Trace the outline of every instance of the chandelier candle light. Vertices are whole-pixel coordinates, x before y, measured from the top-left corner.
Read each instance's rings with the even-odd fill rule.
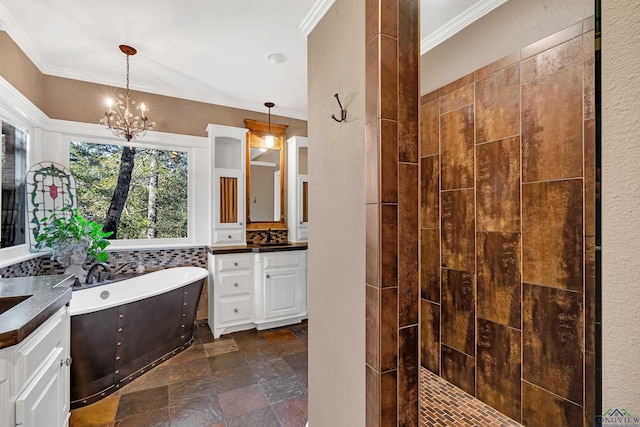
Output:
[[[143,102],[139,107],[135,107],[136,101],[130,98],[129,83],[129,56],[133,56],[137,53],[136,49],[130,46],[120,44],[119,48],[126,56],[126,90],[125,95],[119,94],[116,100],[109,98],[107,101],[107,110],[100,122],[113,132],[115,136],[124,138],[128,141],[135,138],[142,138],[148,130],[154,130],[155,122],[148,122],[148,110]],[[132,108],[140,109],[140,115],[133,115]]]

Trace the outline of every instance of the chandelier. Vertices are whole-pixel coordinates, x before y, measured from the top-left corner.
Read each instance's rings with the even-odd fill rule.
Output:
[[[148,110],[143,102],[136,107],[136,101],[130,98],[129,83],[129,56],[133,56],[137,53],[136,49],[130,46],[120,44],[119,48],[126,56],[126,90],[125,95],[119,94],[116,100],[109,98],[107,101],[107,110],[100,122],[113,132],[115,136],[124,138],[128,141],[135,138],[142,138],[148,130],[153,130],[155,123],[148,121]],[[132,110],[139,110],[139,116],[136,111],[135,116]]]

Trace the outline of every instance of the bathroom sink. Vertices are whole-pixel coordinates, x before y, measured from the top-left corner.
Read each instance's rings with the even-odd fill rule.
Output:
[[[290,246],[290,243],[286,242],[270,242],[266,243],[259,243],[258,245],[261,247],[279,247]]]
[[[31,297],[31,295],[27,295],[25,296],[0,297],[0,315],[21,303],[22,302]]]

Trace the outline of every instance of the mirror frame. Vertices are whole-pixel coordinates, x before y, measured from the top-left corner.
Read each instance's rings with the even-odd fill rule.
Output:
[[[275,137],[274,147],[271,149],[278,149],[280,152],[280,216],[279,220],[269,221],[251,221],[250,216],[250,154],[250,148],[264,148],[264,142],[262,138],[269,133],[269,124],[251,119],[245,119],[245,125],[248,130],[246,134],[246,202],[245,207],[247,230],[261,230],[272,229],[274,230],[287,229],[285,221],[285,174],[284,143],[287,125],[277,124],[270,123],[271,134]]]

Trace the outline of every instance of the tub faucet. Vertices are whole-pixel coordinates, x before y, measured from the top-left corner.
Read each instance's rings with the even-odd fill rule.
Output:
[[[107,277],[111,275],[111,270],[110,266],[106,263],[102,262],[98,262],[90,267],[87,273],[86,280],[86,284],[93,284],[95,280],[95,276],[96,272],[99,268],[103,268],[103,272],[99,272],[97,278],[97,282],[104,280],[103,274],[107,274]]]
[[[115,271],[109,273],[107,279],[112,279],[116,273],[120,272],[122,270],[128,266],[132,266],[136,267],[141,264],[137,261],[129,261],[117,267]]]

